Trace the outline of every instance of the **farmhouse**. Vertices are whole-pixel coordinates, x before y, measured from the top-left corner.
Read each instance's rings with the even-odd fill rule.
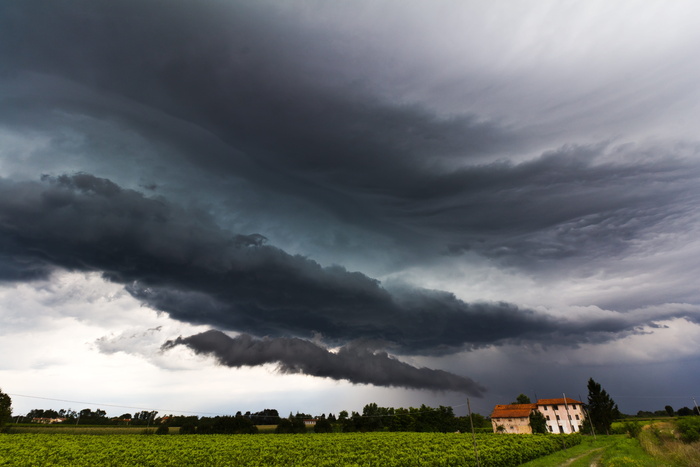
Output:
[[[584,418],[582,402],[569,398],[557,398],[555,399],[540,399],[534,404],[520,404],[496,405],[491,415],[492,426],[495,433],[532,433],[529,421],[530,414],[535,410],[539,411],[545,418],[548,431],[552,433],[572,433],[580,431]]]
[[[532,432],[529,422],[529,417],[533,410],[536,410],[536,404],[512,404],[508,405],[496,405],[491,415],[491,419],[494,432],[501,433],[523,433],[528,434]]]

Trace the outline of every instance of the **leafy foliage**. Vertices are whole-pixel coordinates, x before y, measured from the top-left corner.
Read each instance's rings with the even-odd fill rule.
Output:
[[[0,429],[11,419],[12,414],[12,410],[11,399],[9,395],[5,393],[0,389]]]
[[[181,465],[289,466],[294,465],[334,466],[338,465],[359,466],[379,465],[389,467],[437,466],[442,467],[476,465],[471,435],[448,433],[332,433],[315,435],[235,436],[218,435],[164,436],[107,435],[95,436],[52,434],[14,434],[0,437],[0,464],[9,466],[40,465],[72,466],[117,465],[138,465],[142,466]],[[517,465],[581,442],[581,435],[503,435],[483,434],[476,436],[480,462],[483,467]]]
[[[521,394],[517,396],[516,401],[512,402],[512,404],[527,404],[531,403],[531,402],[530,398],[526,395],[521,393]]]
[[[529,417],[529,423],[533,434],[547,434],[548,432],[546,420],[545,416],[541,412],[537,410],[533,410]]]
[[[687,418],[682,418],[677,420],[676,425],[678,430],[681,435],[681,438],[684,442],[689,443],[693,442],[700,441],[700,418],[696,417],[689,417]]]

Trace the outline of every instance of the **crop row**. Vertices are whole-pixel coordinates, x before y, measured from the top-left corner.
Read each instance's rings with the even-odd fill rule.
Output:
[[[7,466],[30,465],[34,466],[65,465],[77,466],[112,465],[168,466],[183,465],[292,466],[459,466],[476,465],[472,435],[431,433],[351,433],[347,434],[286,435],[219,435],[163,436],[107,435],[102,436],[47,434],[9,434],[0,436],[0,465]],[[477,435],[476,440],[481,466],[513,466],[551,453],[580,442],[580,435]]]

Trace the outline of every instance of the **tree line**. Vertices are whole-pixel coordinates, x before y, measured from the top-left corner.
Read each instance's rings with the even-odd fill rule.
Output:
[[[455,416],[452,407],[441,406],[434,408],[426,406],[404,408],[382,407],[370,402],[359,412],[342,410],[337,417],[333,414],[317,416],[298,412],[282,419],[276,409],[267,409],[257,412],[237,412],[235,416],[223,416],[207,417],[176,415],[159,416],[157,411],[142,411],[122,414],[117,417],[107,417],[106,411],[99,409],[93,410],[88,408],[78,411],[70,409],[34,409],[25,415],[13,417],[14,422],[29,423],[38,419],[51,420],[62,419],[64,424],[85,425],[125,425],[158,427],[161,433],[167,433],[167,427],[180,427],[181,434],[214,434],[257,433],[260,425],[275,426],[275,433],[304,433],[310,430],[317,433],[338,432],[403,431],[422,432],[469,432],[473,428],[479,432],[488,432],[492,430],[490,419],[479,414],[472,414],[472,418]],[[582,433],[609,434],[613,420],[632,417],[621,414],[614,400],[592,377],[588,382],[588,401],[584,405],[586,412]],[[650,412],[638,411],[637,417],[652,418],[658,416],[681,416],[700,415],[697,408],[682,407],[676,411],[668,404],[663,411]],[[12,419],[11,397],[0,390],[0,429]],[[529,421],[534,433],[547,433],[546,423],[539,411],[534,411]],[[529,398],[521,393],[513,403],[530,403]]]

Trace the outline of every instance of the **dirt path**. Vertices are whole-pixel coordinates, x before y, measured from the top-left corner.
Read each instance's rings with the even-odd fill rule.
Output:
[[[598,462],[602,456],[605,447],[601,447],[587,451],[580,455],[576,457],[569,459],[558,466],[559,467],[567,467],[576,461],[582,458],[590,455],[593,453],[598,453],[593,457],[591,458],[590,467],[596,467],[599,465]]]

